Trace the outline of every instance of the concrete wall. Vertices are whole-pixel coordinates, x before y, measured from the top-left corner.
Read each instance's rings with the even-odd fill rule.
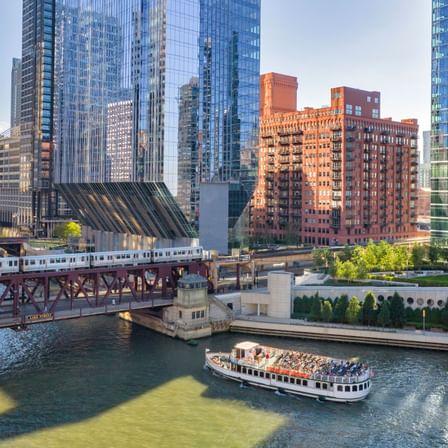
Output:
[[[207,250],[217,250],[220,254],[227,255],[228,251],[228,233],[229,211],[229,184],[225,183],[207,184],[205,183],[200,185],[200,205],[199,228],[200,244]]]
[[[379,302],[392,296],[396,290],[404,300],[405,305],[414,308],[412,309],[422,308],[426,306],[443,308],[448,300],[448,288],[442,287],[417,287],[413,286],[407,287],[400,287],[370,286],[348,287],[314,286],[295,286],[293,294],[294,297],[311,296],[317,293],[322,297],[329,298],[333,300],[344,293],[350,297],[357,296],[362,302],[368,292],[372,292]]]
[[[268,275],[268,288],[249,291],[247,292],[241,292],[241,313],[248,315],[254,314],[261,315],[265,315],[274,318],[289,318],[292,311],[292,299],[294,276],[292,273],[282,272],[270,272]]]

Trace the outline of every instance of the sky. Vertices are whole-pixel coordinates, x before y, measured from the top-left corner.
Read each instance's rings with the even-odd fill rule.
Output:
[[[418,118],[422,131],[430,128],[431,37],[431,2],[427,0],[262,0],[262,20],[261,63],[262,73],[273,71],[297,76],[299,80],[298,107],[319,107],[330,103],[330,88],[343,85],[368,90],[376,90],[382,92],[382,116],[399,120],[403,118]],[[0,21],[0,131],[9,127],[10,113],[10,82],[11,58],[21,56],[21,0],[3,1]]]

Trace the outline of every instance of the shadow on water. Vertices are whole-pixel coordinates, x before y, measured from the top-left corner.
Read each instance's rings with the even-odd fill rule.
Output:
[[[203,371],[204,349],[213,339],[203,340],[195,347],[112,317],[103,317],[61,323],[37,325],[22,333],[6,330],[0,332],[0,441],[91,419],[152,391],[177,379],[189,377],[205,387],[202,397],[212,399],[228,399],[222,388],[222,379],[212,377],[209,372]],[[237,401],[239,391],[238,386],[232,382]],[[222,349],[228,349],[229,345],[224,339]]]
[[[271,393],[255,389],[241,390],[237,384],[215,377],[202,369],[205,347],[227,351],[234,342],[248,338],[243,335],[227,334],[200,341],[196,348],[115,318],[103,317],[53,324],[36,326],[26,332],[0,331],[0,441],[93,418],[180,378],[190,377],[205,388],[201,397],[213,400],[233,400],[255,410],[270,411],[282,416],[284,423],[280,430],[268,435],[262,446],[321,446],[325,443],[335,447],[343,440],[345,445],[363,440],[363,446],[425,446],[409,443],[437,431],[434,447],[448,435],[448,403],[448,360],[445,354],[292,340],[250,336],[261,342],[348,358],[356,354],[367,360],[377,369],[377,385],[370,400],[349,406],[328,403],[322,404],[307,398],[278,397]],[[1,409],[2,393],[12,401],[5,409]],[[372,422],[379,428],[372,431]]]

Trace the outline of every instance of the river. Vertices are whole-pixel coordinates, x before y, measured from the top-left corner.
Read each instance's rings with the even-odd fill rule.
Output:
[[[305,448],[372,447],[403,448],[448,446],[448,357],[446,353],[331,343],[225,334],[201,341],[194,347],[122,321],[115,317],[101,317],[35,326],[24,332],[0,330],[0,447],[52,448],[111,447],[284,447]],[[202,369],[204,348],[228,350],[237,340],[254,339],[271,345],[303,350],[344,358],[359,356],[373,367],[376,373],[372,394],[366,401],[349,405],[319,402],[308,398],[280,397],[271,392],[253,388],[241,389],[237,383],[218,378]]]

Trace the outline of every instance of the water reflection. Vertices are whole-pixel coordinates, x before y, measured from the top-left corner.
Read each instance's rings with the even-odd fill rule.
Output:
[[[201,341],[198,347],[192,347],[111,317],[103,317],[34,327],[25,333],[0,331],[0,439],[15,446],[86,446],[86,439],[93,446],[203,446],[252,446],[259,444],[270,447],[331,446],[395,447],[446,446],[448,426],[448,357],[443,353],[371,347],[250,336],[260,342],[346,358],[356,355],[368,361],[376,372],[375,385],[369,400],[348,406],[339,404],[321,403],[305,398],[278,397],[271,392],[254,389],[240,389],[237,384],[214,376],[202,370],[204,347],[226,350],[235,342],[247,336],[228,334]]]

